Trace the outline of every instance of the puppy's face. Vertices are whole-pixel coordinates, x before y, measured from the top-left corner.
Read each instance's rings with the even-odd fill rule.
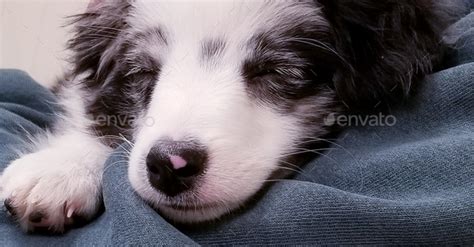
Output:
[[[128,68],[124,68],[137,86],[131,90],[143,87],[151,87],[149,99],[137,111],[141,112],[139,123],[134,130],[134,146],[131,153],[129,177],[134,188],[143,198],[152,203],[168,216],[176,220],[189,222],[208,220],[222,215],[239,206],[260,189],[273,172],[283,167],[294,169],[288,158],[299,151],[308,136],[316,137],[326,134],[322,119],[334,109],[334,94],[324,83],[324,66],[318,67],[314,52],[323,53],[324,49],[317,49],[327,30],[327,23],[322,19],[318,7],[310,1],[259,1],[163,2],[135,1],[127,21],[129,25],[125,39],[128,46],[124,54]],[[195,170],[190,176],[181,176],[183,163]],[[168,166],[171,174],[153,166]],[[139,90],[132,95],[143,95]]]
[[[352,105],[367,102],[372,108],[401,93],[409,92],[412,79],[430,70],[432,57],[439,49],[437,33],[439,18],[429,19],[433,7],[430,0],[410,2],[394,1],[389,5],[379,1],[318,1],[305,0],[291,1],[150,1],[146,0],[104,1],[98,0],[87,13],[78,16],[75,22],[75,36],[69,44],[74,53],[75,75],[84,74],[82,83],[89,92],[87,111],[96,117],[104,115],[118,117],[121,122],[111,125],[95,125],[95,131],[104,136],[123,135],[133,140],[129,170],[130,181],[138,194],[170,218],[184,222],[198,222],[216,218],[238,207],[258,191],[267,181],[280,171],[295,170],[306,154],[311,152],[311,145],[329,132],[324,123],[326,116],[340,111],[339,98]]]

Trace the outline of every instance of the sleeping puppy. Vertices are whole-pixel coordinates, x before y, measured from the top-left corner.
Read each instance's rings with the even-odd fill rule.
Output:
[[[1,175],[1,196],[7,209],[27,232],[45,228],[53,232],[62,232],[79,218],[90,220],[97,214],[101,204],[101,182],[106,159],[120,143],[127,142],[129,146],[128,178],[134,190],[165,217],[180,223],[198,223],[216,219],[240,207],[273,177],[289,175],[288,171],[304,163],[316,144],[324,142],[327,135],[333,133],[334,126],[326,126],[323,119],[351,110],[373,110],[400,101],[411,92],[413,85],[439,61],[442,49],[440,34],[449,21],[449,9],[437,0],[381,0],[205,1],[151,1],[145,0],[111,1],[98,0],[91,4],[86,12],[74,17],[74,36],[69,43],[73,68],[55,90],[64,111],[53,128],[33,142],[31,153],[23,155],[8,166]]]

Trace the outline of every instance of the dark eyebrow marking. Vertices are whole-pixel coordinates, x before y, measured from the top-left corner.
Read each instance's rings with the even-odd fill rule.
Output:
[[[221,54],[224,49],[226,45],[224,41],[221,39],[214,39],[210,40],[207,40],[202,43],[201,50],[201,59],[204,61],[208,60]]]

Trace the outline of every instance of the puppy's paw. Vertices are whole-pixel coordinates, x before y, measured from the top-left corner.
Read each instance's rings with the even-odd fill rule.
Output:
[[[46,230],[52,232],[62,232],[69,226],[75,223],[88,221],[97,213],[101,203],[101,172],[90,168],[90,162],[97,162],[86,157],[76,157],[73,152],[63,152],[56,150],[51,149],[27,155],[11,163],[5,170],[0,178],[0,198],[3,199],[5,208],[20,224],[23,229],[30,232],[40,230]]]

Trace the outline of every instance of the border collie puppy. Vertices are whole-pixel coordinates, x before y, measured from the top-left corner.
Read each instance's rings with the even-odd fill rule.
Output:
[[[45,228],[54,232],[62,232],[78,218],[90,220],[101,208],[101,181],[106,159],[123,139],[131,144],[127,177],[137,194],[171,220],[183,223],[196,223],[216,219],[241,206],[261,189],[272,176],[285,176],[287,168],[302,164],[306,160],[304,152],[333,132],[334,128],[324,125],[324,119],[329,115],[339,114],[348,109],[371,109],[402,100],[413,89],[413,83],[432,70],[441,53],[440,34],[447,24],[448,14],[438,0],[291,0],[269,1],[252,0],[224,1],[163,1],[139,0],[117,1],[95,0],[86,12],[74,17],[74,36],[69,43],[73,68],[55,90],[64,110],[56,125],[35,143],[34,150],[11,163],[2,173],[0,195],[9,211],[27,232]]]

